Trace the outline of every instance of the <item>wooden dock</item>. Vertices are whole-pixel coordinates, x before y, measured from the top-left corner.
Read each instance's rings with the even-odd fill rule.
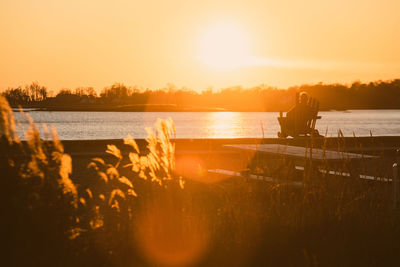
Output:
[[[240,150],[257,152],[265,154],[274,155],[283,155],[287,157],[299,158],[304,159],[311,159],[314,161],[337,161],[350,160],[371,159],[378,158],[375,156],[367,155],[363,154],[346,152],[337,151],[320,149],[316,148],[310,148],[277,144],[235,144],[231,145],[224,145],[224,147],[231,148],[240,149]]]

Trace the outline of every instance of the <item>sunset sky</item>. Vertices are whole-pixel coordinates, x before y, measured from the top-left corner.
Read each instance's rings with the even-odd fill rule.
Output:
[[[130,86],[137,85],[145,88],[156,89],[172,83],[179,87],[185,86],[199,91],[210,86],[217,88],[239,85],[247,87],[258,85],[262,83],[283,88],[304,83],[331,82],[350,83],[356,79],[364,82],[400,78],[400,0],[305,0],[301,1],[289,0],[235,0],[170,1],[94,0],[0,0],[0,90],[37,81],[53,90],[83,86],[92,86],[99,90],[118,81]]]

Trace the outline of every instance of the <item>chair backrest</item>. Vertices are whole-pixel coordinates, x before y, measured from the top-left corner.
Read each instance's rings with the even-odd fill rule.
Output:
[[[283,113],[281,110],[278,119],[279,123],[281,127],[281,132],[277,135],[285,137],[289,135],[294,136],[294,137],[303,134],[313,134],[316,124],[316,120],[322,118],[318,116],[319,108],[319,102],[315,99],[310,96],[306,105],[307,106],[306,110],[306,114],[298,116],[299,115],[293,115],[298,112],[291,110],[286,113],[286,117],[283,117]],[[295,100],[295,106],[299,106],[300,102],[300,94],[296,91]],[[288,116],[290,112],[291,114],[290,120]]]
[[[319,107],[319,103],[315,98],[309,97],[307,104],[307,108],[310,112],[309,118],[308,116],[306,119],[306,121],[302,122],[296,122],[301,124],[300,125],[303,123],[305,123],[306,127],[306,129],[300,130],[301,132],[305,130],[306,131],[313,131],[315,127],[316,121],[316,120],[321,117],[318,117]],[[296,93],[295,100],[295,105],[299,105],[300,103],[300,95],[297,91]]]
[[[308,127],[311,128],[314,120],[316,120],[318,116],[319,108],[319,103],[316,99],[311,97],[308,102],[308,104],[307,104],[311,112],[311,115],[308,121],[307,122]]]

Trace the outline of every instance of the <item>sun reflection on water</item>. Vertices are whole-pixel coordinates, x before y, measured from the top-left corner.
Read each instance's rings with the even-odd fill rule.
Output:
[[[213,112],[208,114],[206,121],[207,125],[207,137],[212,138],[235,138],[239,137],[243,135],[242,130],[243,132],[243,120],[241,112]]]

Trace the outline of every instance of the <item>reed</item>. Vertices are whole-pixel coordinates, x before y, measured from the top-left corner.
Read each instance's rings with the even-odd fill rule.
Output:
[[[3,256],[2,261],[16,265],[23,265],[33,258],[35,263],[46,265],[56,262],[59,255],[70,255],[71,251],[67,240],[73,231],[78,218],[76,213],[78,196],[76,187],[69,178],[72,169],[71,158],[64,153],[62,145],[58,139],[55,129],[51,130],[52,142],[43,142],[34,123],[30,119],[30,127],[25,133],[27,141],[23,143],[19,139],[17,135],[13,113],[5,99],[0,96],[0,168],[1,172],[0,187],[0,199],[2,215],[1,223]],[[44,248],[50,248],[46,252]]]

